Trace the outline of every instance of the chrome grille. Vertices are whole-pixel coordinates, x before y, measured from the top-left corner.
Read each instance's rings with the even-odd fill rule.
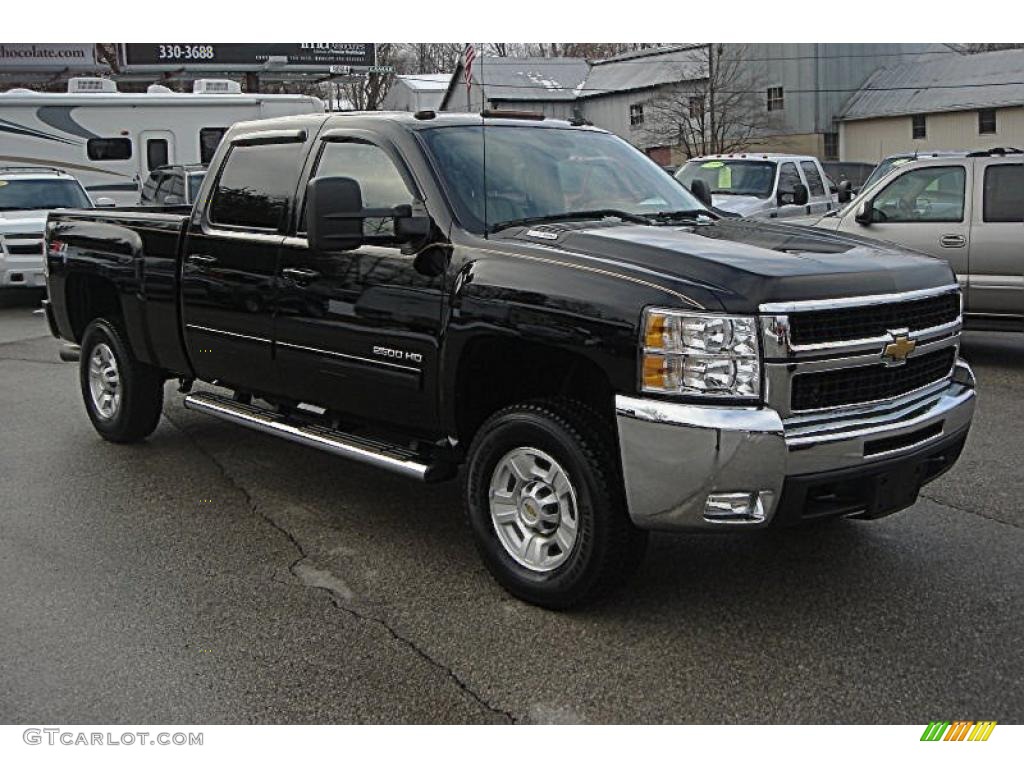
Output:
[[[958,351],[961,326],[960,295],[955,285],[938,289],[825,301],[794,302],[761,305],[766,402],[786,420],[833,409],[858,409],[874,403],[926,396],[951,375]],[[904,362],[885,357],[885,349],[899,338],[902,347],[910,340],[914,345]]]

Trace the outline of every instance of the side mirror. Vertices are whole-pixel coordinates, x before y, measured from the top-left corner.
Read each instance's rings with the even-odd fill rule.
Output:
[[[807,187],[803,184],[798,184],[794,186],[793,194],[794,204],[798,206],[806,206],[809,200],[809,192]]]
[[[848,180],[844,180],[839,183],[838,188],[838,202],[842,204],[848,203],[852,198],[852,183]]]
[[[181,205],[186,204],[184,200],[180,195],[171,194],[164,197],[163,204],[169,206],[177,205]]]
[[[321,251],[337,251],[354,250],[363,243],[363,214],[361,187],[356,180],[345,177],[317,177],[308,182],[306,197],[306,222],[308,242],[311,248]]]
[[[116,203],[112,198],[106,197],[100,197],[95,200],[95,207],[100,208],[111,208],[116,207]]]
[[[694,179],[690,184],[690,192],[702,203],[708,208],[712,208],[712,195],[710,188],[706,182],[700,179]]]
[[[858,209],[854,218],[857,223],[865,226],[869,226],[875,221],[875,213],[873,207],[873,201],[867,199]]]

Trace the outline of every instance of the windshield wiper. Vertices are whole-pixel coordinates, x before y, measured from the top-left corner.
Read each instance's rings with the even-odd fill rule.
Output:
[[[526,226],[548,222],[614,218],[629,222],[649,225],[651,221],[647,216],[611,209],[594,209],[596,210],[577,211],[507,220],[493,224],[489,227],[488,231],[493,233],[516,226]]]
[[[647,214],[648,217],[661,221],[672,221],[680,219],[696,219],[702,216],[715,219],[716,215],[712,212],[704,209],[687,209],[685,210],[663,211]]]

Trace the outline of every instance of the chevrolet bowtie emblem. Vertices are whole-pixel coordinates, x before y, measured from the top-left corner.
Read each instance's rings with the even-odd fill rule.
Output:
[[[892,333],[893,340],[887,344],[882,351],[882,359],[886,364],[891,366],[903,364],[916,347],[916,341],[912,339],[907,335],[902,333]]]

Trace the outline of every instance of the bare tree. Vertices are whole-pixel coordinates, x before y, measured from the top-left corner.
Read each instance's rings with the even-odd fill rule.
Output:
[[[746,47],[739,45],[709,44],[678,53],[679,83],[662,88],[661,95],[644,105],[645,134],[651,142],[662,145],[678,145],[688,157],[731,152],[746,148],[760,136],[774,128],[777,122],[767,110],[765,91],[761,88],[756,68],[747,61]]]
[[[1024,48],[1024,43],[958,43],[949,45],[952,49],[965,54],[970,54],[990,52],[1003,50]]]
[[[394,69],[401,53],[397,45],[389,43],[381,43],[376,46],[377,56],[377,69],[368,73],[363,77],[341,84],[341,91],[354,110],[378,110],[394,80]]]

